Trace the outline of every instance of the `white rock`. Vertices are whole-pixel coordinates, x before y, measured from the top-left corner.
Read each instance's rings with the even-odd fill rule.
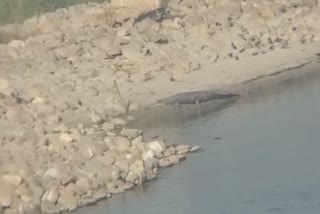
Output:
[[[162,140],[157,140],[155,141],[149,142],[148,145],[149,149],[153,150],[155,152],[160,154],[164,152],[165,151],[167,146],[166,145],[164,141]]]
[[[67,133],[61,133],[59,139],[62,141],[69,143],[71,143],[74,139],[71,134]]]
[[[58,189],[53,189],[46,191],[43,196],[42,199],[42,201],[46,201],[50,202],[54,204],[58,201],[59,196],[59,192]]]
[[[25,46],[25,42],[21,40],[13,40],[7,45],[10,47],[18,49],[26,47]]]
[[[143,160],[146,161],[150,159],[153,159],[155,156],[154,152],[152,151],[154,150],[148,150],[148,151],[143,153],[142,156]]]

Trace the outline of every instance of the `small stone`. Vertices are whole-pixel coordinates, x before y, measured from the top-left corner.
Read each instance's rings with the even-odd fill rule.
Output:
[[[83,177],[79,178],[76,182],[77,190],[77,194],[81,196],[86,194],[91,191],[91,184],[90,180],[86,177]]]
[[[58,204],[60,208],[61,211],[68,211],[72,212],[73,211],[77,208],[78,204],[77,198],[75,197],[73,192],[67,189],[65,189],[60,192],[60,196],[58,200]]]
[[[99,115],[95,113],[90,116],[91,121],[95,124],[102,124],[104,121],[104,119]]]
[[[41,97],[37,97],[32,100],[32,104],[45,104],[45,102],[43,98]]]
[[[122,129],[122,130],[120,134],[125,137],[127,137],[131,139],[135,138],[141,135],[142,133],[142,131],[137,129],[129,129],[126,128]]]
[[[121,118],[116,118],[112,119],[112,122],[114,126],[122,126],[122,127],[126,125],[127,123],[127,121]]]
[[[107,192],[105,188],[101,188],[99,189],[93,194],[93,198],[96,200],[98,200],[105,199],[107,196]]]
[[[165,159],[162,159],[158,161],[159,167],[165,168],[163,167],[169,167],[173,165],[173,163],[167,158],[163,158]]]
[[[126,178],[126,182],[133,184],[137,184],[141,183],[142,177],[141,179],[141,175],[140,175],[136,172],[130,171],[127,177]]]
[[[113,123],[108,122],[104,122],[102,126],[102,129],[106,132],[108,132],[114,129],[115,127]]]
[[[143,46],[138,42],[130,42],[128,45],[124,46],[122,46],[122,53],[125,58],[130,59],[135,59],[142,58],[143,56],[142,52]]]
[[[189,145],[177,145],[176,148],[175,148],[178,154],[185,154],[189,152],[191,148],[191,146]]]
[[[121,56],[122,55],[122,51],[120,47],[118,46],[113,46],[109,48],[106,53],[106,59],[113,59],[117,57],[117,56]]]
[[[47,201],[43,201],[41,205],[41,211],[44,213],[49,214],[53,214],[60,213],[60,211],[58,207],[54,203]]]
[[[172,21],[171,26],[173,28],[174,28],[178,29],[186,27],[185,26],[185,22],[179,17],[177,17]]]
[[[0,206],[2,206],[4,208],[9,207],[11,205],[14,192],[14,188],[12,184],[11,184],[6,181],[4,181],[0,183]]]
[[[1,78],[0,79],[0,91],[2,91],[8,89],[10,86],[9,82],[5,79]]]
[[[56,178],[59,176],[59,172],[57,168],[53,167],[51,168],[50,168],[47,170],[45,172],[43,176],[45,177],[49,177]]]
[[[23,179],[21,176],[15,175],[4,175],[3,178],[7,181],[11,183],[16,187],[21,184],[21,183]]]
[[[81,197],[79,201],[79,206],[84,206],[93,205],[97,203],[97,201],[94,197],[89,195],[84,195],[86,196]]]
[[[59,139],[62,141],[69,143],[71,143],[74,139],[72,135],[68,133],[61,133]]]
[[[124,29],[119,30],[116,34],[118,38],[119,37],[123,37],[131,35],[130,34],[129,30],[124,28]]]

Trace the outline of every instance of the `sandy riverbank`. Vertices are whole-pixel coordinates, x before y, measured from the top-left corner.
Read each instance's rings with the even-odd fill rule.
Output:
[[[3,43],[0,47],[0,137],[1,141],[0,160],[1,165],[0,200],[1,210],[5,213],[55,213],[72,210],[124,191],[156,177],[159,168],[178,163],[185,158],[185,154],[199,149],[193,146],[175,145],[159,140],[145,142],[141,131],[125,128],[128,118],[123,115],[130,100],[129,112],[155,104],[158,100],[179,93],[193,90],[214,89],[241,92],[242,86],[304,66],[311,65],[319,60],[319,26],[314,23],[320,19],[318,1],[272,1],[265,3],[253,1],[235,2],[234,1],[171,1],[168,5],[147,5],[139,8],[120,8],[108,3],[75,6],[26,20],[17,31],[8,26],[0,27],[0,39]]]

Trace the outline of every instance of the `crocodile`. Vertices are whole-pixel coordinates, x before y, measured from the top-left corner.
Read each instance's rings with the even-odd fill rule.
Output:
[[[195,91],[180,93],[166,98],[158,101],[159,104],[170,105],[177,105],[196,104],[200,104],[206,102],[215,100],[235,98],[239,97],[239,95],[230,93],[224,94],[218,93],[214,90],[204,90],[202,91]]]

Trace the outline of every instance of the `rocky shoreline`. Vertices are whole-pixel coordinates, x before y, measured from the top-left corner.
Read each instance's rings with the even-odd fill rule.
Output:
[[[240,66],[221,67],[221,63],[244,62],[247,71],[249,62],[258,62],[258,57],[275,53],[302,45],[312,45],[320,41],[320,26],[315,24],[320,17],[318,0],[299,1],[285,0],[263,2],[254,0],[240,1],[207,0],[141,1],[137,0],[138,8],[133,5],[117,5],[118,0],[99,4],[79,5],[34,17],[19,25],[0,26],[0,93],[0,213],[57,213],[74,210],[82,206],[91,204],[156,178],[160,168],[177,164],[185,159],[186,154],[200,150],[197,146],[170,144],[160,139],[144,140],[142,131],[125,127],[130,119],[130,111],[138,109],[156,97],[163,98],[160,94],[168,89],[179,93],[181,88],[204,84],[229,84],[239,83],[264,76],[259,69],[264,64],[250,65],[252,71],[240,73]],[[297,58],[292,57],[298,65],[308,63],[315,58],[298,61],[303,52]],[[195,77],[203,73],[204,68],[210,68],[210,76]],[[313,49],[305,57],[315,55]],[[287,69],[280,63],[279,69]]]

